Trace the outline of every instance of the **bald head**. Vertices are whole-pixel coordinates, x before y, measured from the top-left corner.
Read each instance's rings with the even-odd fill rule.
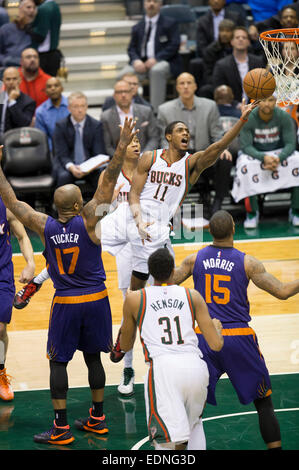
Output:
[[[209,225],[209,229],[212,236],[214,240],[223,240],[228,239],[233,236],[234,232],[234,222],[232,216],[228,212],[224,210],[220,210],[213,214],[210,220]]]
[[[73,184],[69,184],[60,187],[55,190],[54,197],[54,203],[56,207],[59,214],[73,213],[74,215],[80,212],[83,206],[83,200],[82,196],[81,191],[78,186]]]

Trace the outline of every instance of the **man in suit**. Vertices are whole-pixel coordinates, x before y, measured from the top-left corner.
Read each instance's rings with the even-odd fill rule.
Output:
[[[159,145],[159,131],[156,119],[153,111],[151,107],[138,104],[132,101],[132,91],[127,81],[121,80],[114,85],[114,93],[115,105],[103,112],[101,116],[101,120],[103,125],[104,140],[107,153],[110,157],[114,154],[120,135],[120,129],[119,125],[122,125],[126,116],[131,117],[136,121],[135,129],[139,129],[138,137],[141,147],[141,152],[156,149]]]
[[[17,128],[30,126],[32,122],[36,106],[35,102],[27,95],[21,92],[19,87],[21,78],[18,69],[14,67],[9,67],[4,71],[3,78],[4,90],[1,94],[0,105],[0,140],[2,143],[3,135],[6,131]]]
[[[247,29],[241,26],[237,26],[234,30],[231,42],[233,50],[231,54],[216,62],[213,72],[213,89],[221,85],[228,85],[232,90],[235,98],[240,104],[243,98],[248,99],[243,89],[243,80],[248,71],[257,68],[263,68],[265,65],[265,56],[258,56],[247,52],[250,45],[250,41]]]
[[[100,170],[94,170],[87,175],[82,172],[79,165],[90,158],[100,154],[106,154],[103,136],[102,123],[93,118],[87,114],[88,105],[86,96],[80,92],[72,92],[68,98],[68,106],[70,113],[67,117],[57,122],[52,138],[54,154],[54,172],[56,179],[56,187],[73,183],[83,178],[89,182],[92,187],[96,189]]]
[[[166,88],[168,78],[172,76],[176,77],[181,71],[181,60],[179,55],[180,39],[180,35],[178,26],[175,20],[169,17],[160,15],[160,11],[162,4],[162,0],[144,0],[145,17],[132,28],[131,39],[128,48],[128,53],[130,62],[121,72],[120,76],[129,71],[135,71],[138,75],[141,81],[148,77],[149,85],[150,102],[153,107],[155,112],[157,112],[158,106],[164,102],[166,98]]]
[[[134,103],[150,106],[151,106],[149,102],[144,99],[138,92],[138,89],[140,85],[138,75],[134,72],[128,72],[122,77],[120,78],[125,81],[129,84],[132,92],[132,99]],[[110,108],[115,105],[115,100],[113,96],[108,96],[105,100],[102,106],[102,111],[106,111],[105,110]]]
[[[182,121],[187,125],[190,133],[190,141],[189,152],[193,153],[204,149],[221,138],[222,132],[222,128],[219,120],[220,116],[217,105],[215,101],[195,95],[197,87],[194,76],[188,73],[184,72],[177,77],[176,84],[176,89],[178,93],[178,98],[167,102],[158,107],[158,122],[162,147],[169,148],[166,140],[164,134],[166,126],[173,121]],[[225,150],[215,164],[202,173],[205,178],[212,178],[215,187],[216,195],[213,203],[212,212],[213,213],[220,209],[223,198],[228,194],[230,181],[230,172],[232,164],[230,151]]]
[[[197,35],[196,42],[197,56],[202,57],[206,47],[214,41],[218,40],[219,32],[219,26],[220,22],[224,19],[229,19],[233,21],[235,25],[245,25],[244,18],[238,11],[227,7],[226,4],[226,0],[209,0],[209,4],[210,8],[207,12],[198,19],[197,28]]]

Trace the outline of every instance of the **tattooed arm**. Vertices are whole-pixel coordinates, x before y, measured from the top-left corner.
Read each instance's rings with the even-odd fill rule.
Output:
[[[186,257],[183,261],[180,266],[175,268],[174,273],[173,279],[173,283],[179,285],[191,276],[193,272],[193,269],[197,255],[197,253],[196,253]]]
[[[284,283],[280,281],[274,276],[267,272],[262,262],[251,256],[247,255],[245,257],[245,270],[248,277],[256,286],[263,290],[267,292],[278,299],[285,300],[299,293],[299,279],[292,281]]]
[[[10,210],[12,213],[23,225],[37,233],[41,238],[44,243],[44,230],[46,222],[48,216],[42,213],[35,211],[31,206],[26,203],[17,199],[13,189],[7,180],[0,164],[0,195],[6,208]],[[2,159],[2,145],[0,148],[0,162]]]
[[[92,199],[84,206],[82,214],[88,233],[95,243],[99,243],[99,239],[95,234],[95,228],[97,224],[109,211],[110,206],[115,188],[116,183],[122,167],[126,153],[127,147],[139,130],[133,131],[136,122],[131,119],[126,118],[123,127],[121,130],[119,142],[113,157],[105,170],[99,180],[97,189]]]

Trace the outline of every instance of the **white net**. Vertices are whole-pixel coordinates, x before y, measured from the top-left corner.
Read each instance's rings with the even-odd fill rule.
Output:
[[[277,98],[277,103],[284,105],[295,104],[299,104],[299,29],[286,29],[284,30],[280,30],[268,31],[261,34],[260,41],[263,47],[268,63],[268,68],[275,77],[276,85],[275,93]]]

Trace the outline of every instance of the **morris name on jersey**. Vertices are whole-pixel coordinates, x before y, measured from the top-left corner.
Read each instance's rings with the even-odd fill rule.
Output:
[[[207,270],[211,268],[219,268],[229,272],[232,271],[233,268],[235,264],[229,260],[217,258],[210,258],[203,260],[203,265],[206,271]]]

